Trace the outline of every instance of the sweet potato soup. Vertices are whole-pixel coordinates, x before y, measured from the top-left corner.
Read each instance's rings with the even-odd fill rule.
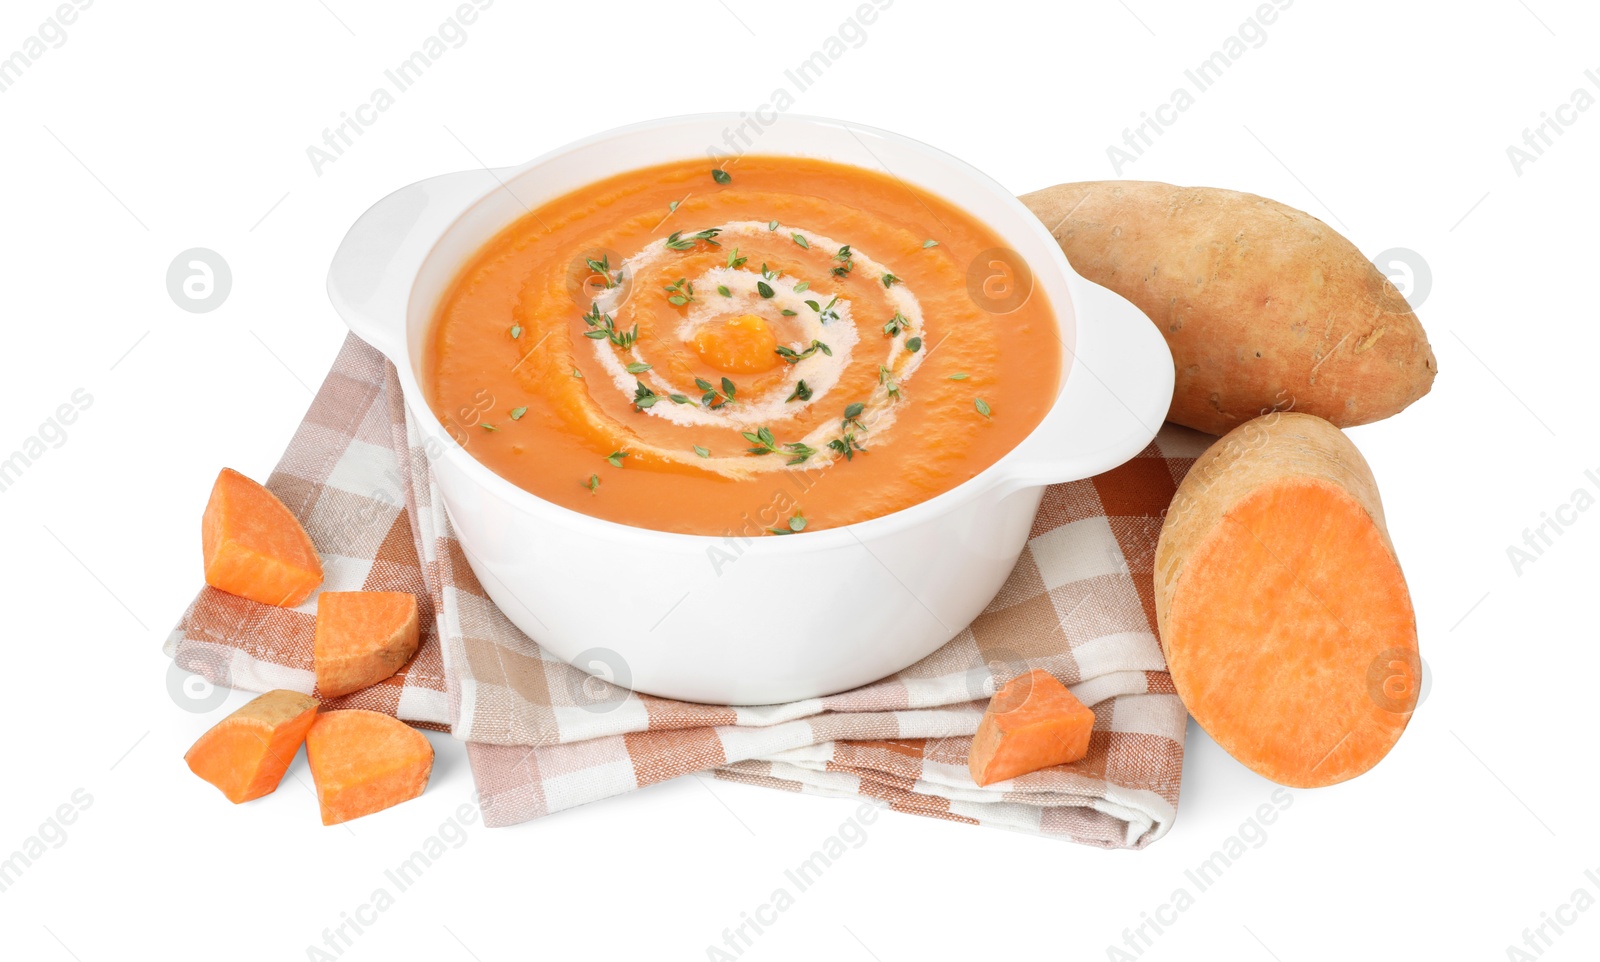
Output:
[[[1042,291],[998,308],[982,284],[1018,284],[993,257],[1004,244],[987,226],[938,197],[871,170],[816,160],[750,155],[717,167],[703,159],[671,163],[611,177],[545,203],[495,237],[466,264],[438,306],[425,356],[425,383],[433,411],[461,444],[495,472],[546,500],[593,516],[645,528],[708,535],[792,534],[872,519],[931,498],[971,478],[1007,453],[1039,423],[1057,396],[1062,358],[1054,314]]]

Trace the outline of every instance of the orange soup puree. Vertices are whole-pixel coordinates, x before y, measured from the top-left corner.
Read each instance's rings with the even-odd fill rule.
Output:
[[[541,498],[592,516],[645,528],[697,534],[750,536],[811,531],[879,517],[938,495],[977,475],[1017,445],[1046,415],[1059,389],[1061,346],[1051,305],[1039,290],[1010,313],[992,314],[969,293],[968,269],[984,255],[977,278],[994,274],[988,254],[1005,245],[987,226],[940,198],[875,171],[826,161],[748,155],[715,169],[707,159],[676,162],[616,175],[545,203],[495,237],[466,264],[442,300],[428,338],[424,378],[433,412],[469,452],[497,473]]]

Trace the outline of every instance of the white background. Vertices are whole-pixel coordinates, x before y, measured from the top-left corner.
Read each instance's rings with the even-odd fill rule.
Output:
[[[301,959],[471,794],[462,746],[441,735],[433,784],[421,799],[343,828],[321,827],[302,758],[276,795],[236,808],[184,769],[183,750],[245,695],[198,714],[170,696],[160,642],[199,585],[198,516],[220,465],[266,477],[345,335],[323,292],[325,265],[347,225],[381,194],[439,171],[515,163],[605,127],[679,112],[756,109],[855,10],[855,2],[497,3],[340,158],[317,175],[305,151],[448,18],[457,4],[299,0],[254,4],[98,2],[0,97],[0,260],[6,322],[0,332],[0,457],[23,444],[80,387],[94,403],[0,499],[9,755],[0,803],[0,856],[21,844],[80,788],[93,802],[0,899],[7,958],[113,960],[143,949],[171,959]],[[1299,0],[1121,176],[1246,189],[1301,207],[1340,228],[1369,256],[1394,247],[1418,252],[1433,281],[1419,308],[1441,368],[1435,391],[1396,419],[1350,432],[1374,467],[1415,601],[1433,687],[1395,752],[1370,774],[1338,787],[1302,792],[1252,849],[1145,949],[1146,959],[1498,958],[1583,889],[1600,898],[1594,759],[1598,510],[1580,514],[1538,561],[1515,571],[1506,548],[1584,489],[1599,494],[1593,290],[1600,108],[1580,113],[1542,158],[1515,171],[1505,150],[1600,71],[1600,9],[1575,2],[1498,0],[1452,4]],[[347,959],[701,958],[853,812],[857,805],[687,778],[511,829],[469,832],[343,953]],[[885,126],[953,152],[1017,191],[1115,174],[1107,152],[1256,10],[1251,0],[936,5],[898,0],[792,109]],[[889,813],[746,951],[744,958],[912,959],[998,956],[1100,959],[1234,832],[1273,791],[1191,727],[1177,827],[1145,852],[1111,852]],[[211,314],[178,310],[164,286],[169,261],[197,245],[222,253],[234,272],[230,299]],[[9,0],[0,11],[0,58],[21,47],[56,7],[45,0]],[[1545,958],[1593,958],[1600,945],[1600,911],[1587,909],[1552,942]]]

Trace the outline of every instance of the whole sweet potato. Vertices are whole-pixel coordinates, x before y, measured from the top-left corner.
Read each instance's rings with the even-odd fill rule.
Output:
[[[1402,295],[1348,240],[1313,216],[1259,196],[1224,189],[1180,187],[1156,182],[1107,181],[1064,184],[1025,195],[1020,199],[1046,224],[1079,274],[1128,298],[1157,324],[1169,344],[1176,367],[1176,388],[1168,420],[1218,436],[1269,410],[1290,410],[1317,415],[1343,428],[1393,416],[1430,390],[1437,363],[1419,322]]]

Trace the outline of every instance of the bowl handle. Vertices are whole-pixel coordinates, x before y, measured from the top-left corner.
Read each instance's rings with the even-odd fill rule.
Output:
[[[404,364],[407,351],[407,303],[420,266],[443,232],[475,202],[497,186],[491,171],[475,170],[441,175],[403,187],[375,203],[352,225],[335,253],[327,279],[327,291],[332,304],[349,328],[396,364]]]
[[[1110,469],[1132,458],[1150,442],[1163,423],[1173,395],[1175,376],[1170,350],[1156,325],[1135,305],[1111,290],[1080,278],[1072,278],[1073,307],[1079,320],[1075,349],[1072,353],[1061,398],[1037,430],[1014,451],[999,486],[1002,493],[1089,477]]]

